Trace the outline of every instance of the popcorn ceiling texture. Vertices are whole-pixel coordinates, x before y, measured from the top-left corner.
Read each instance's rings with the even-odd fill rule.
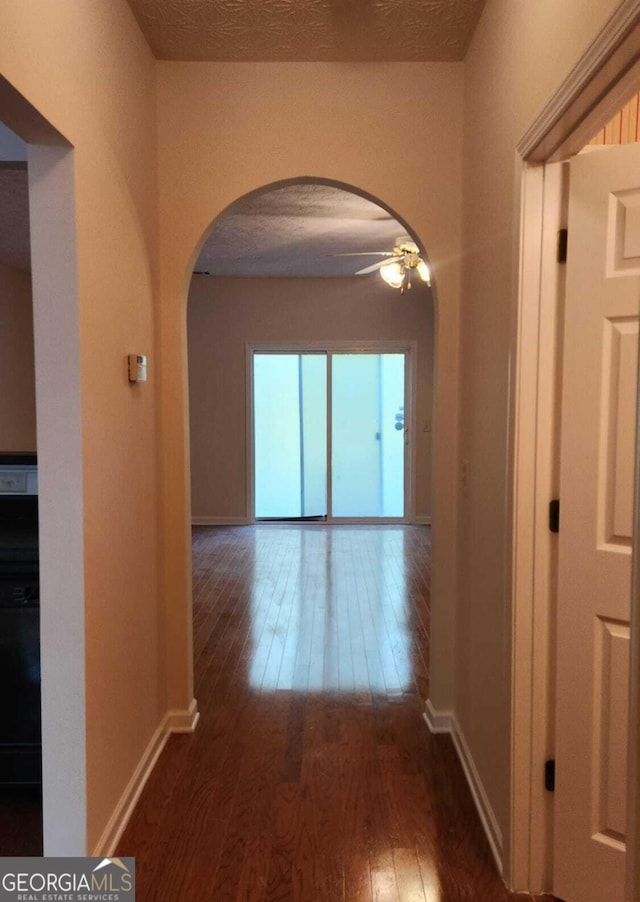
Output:
[[[462,60],[486,0],[128,0],[132,9],[156,57],[165,60],[252,61],[453,61]]]
[[[406,235],[406,229],[385,210],[371,201],[333,186],[322,184],[293,184],[242,198],[221,216],[201,250],[195,269],[219,276],[292,277],[352,276],[357,271],[384,258],[377,256],[335,256],[341,254],[374,251],[391,251],[398,237]]]

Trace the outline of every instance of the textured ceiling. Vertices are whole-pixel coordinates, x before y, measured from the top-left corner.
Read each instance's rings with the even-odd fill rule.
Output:
[[[128,0],[156,58],[170,60],[251,61],[441,61],[462,60],[486,0]]]
[[[316,184],[294,184],[248,197],[238,202],[219,219],[200,253],[194,270],[220,276],[299,277],[350,276],[358,270],[383,258],[378,256],[333,256],[337,254],[373,251],[390,251],[398,237],[406,235],[406,230],[386,211],[371,201],[335,187]]]
[[[0,166],[0,263],[30,273],[30,246],[28,192],[27,172],[26,167],[16,169]]]

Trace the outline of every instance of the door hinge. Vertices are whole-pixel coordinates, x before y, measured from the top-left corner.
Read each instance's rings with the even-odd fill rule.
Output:
[[[554,759],[550,759],[545,761],[544,770],[544,781],[545,789],[550,792],[555,792],[555,765],[556,763]]]
[[[564,228],[558,231],[557,244],[557,263],[566,263],[567,259],[568,229]]]
[[[560,503],[559,499],[554,499],[549,504],[549,530],[553,533],[559,533],[560,517]]]

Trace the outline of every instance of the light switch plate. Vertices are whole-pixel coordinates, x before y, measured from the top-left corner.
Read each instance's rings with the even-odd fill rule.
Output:
[[[143,355],[132,354],[128,356],[128,379],[130,383],[145,383],[147,380],[147,357]]]

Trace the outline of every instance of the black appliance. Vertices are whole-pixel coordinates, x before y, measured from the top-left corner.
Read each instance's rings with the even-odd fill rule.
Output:
[[[33,785],[41,783],[41,736],[40,657],[38,522],[37,465],[36,455],[0,454],[0,785]]]

